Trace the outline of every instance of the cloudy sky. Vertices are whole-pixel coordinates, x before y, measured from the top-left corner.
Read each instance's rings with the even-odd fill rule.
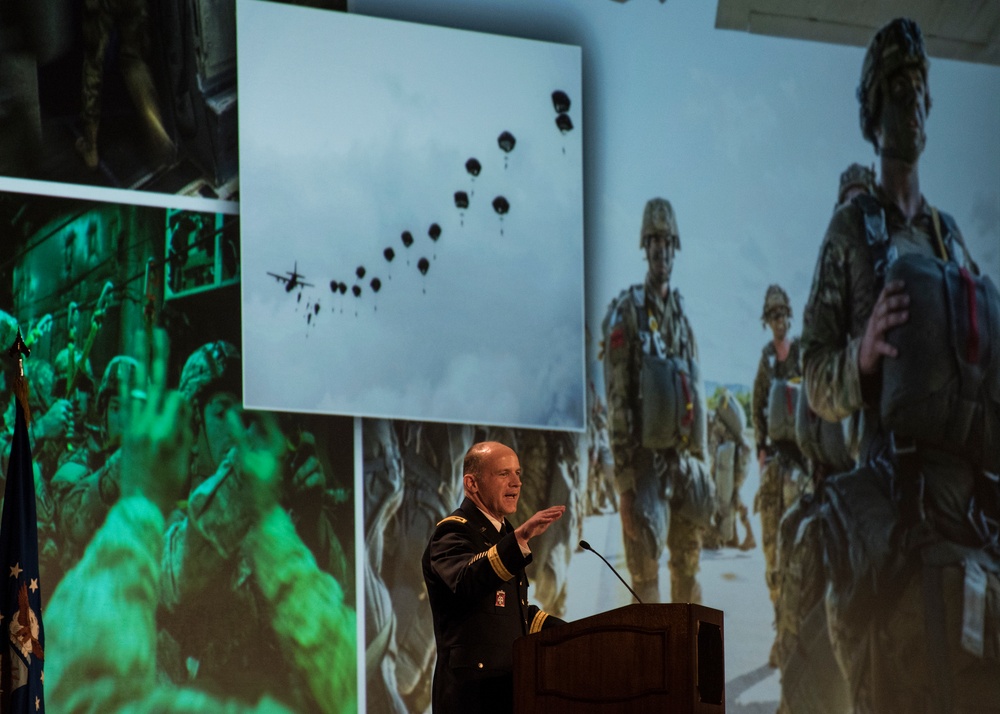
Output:
[[[864,49],[714,29],[716,3],[691,0],[613,2],[609,0],[423,0],[351,0],[350,11],[580,45],[583,49],[587,325],[595,332],[611,299],[628,284],[642,280],[646,267],[637,243],[644,201],[659,194],[671,200],[677,212],[682,241],[673,280],[681,291],[699,343],[705,379],[750,385],[767,335],[758,321],[767,284],[781,282],[793,300],[793,331],[798,333],[820,242],[832,211],[839,174],[851,162],[875,163],[872,147],[861,138],[855,96]],[[928,147],[921,162],[921,187],[930,202],[955,216],[977,261],[995,281],[1000,277],[1000,68],[932,58],[929,84],[934,103],[928,121]]]
[[[582,428],[584,419],[583,246],[580,50],[575,47],[485,35],[246,0],[238,4],[245,398],[249,407],[554,428]],[[558,130],[551,95],[557,88],[569,94],[574,129],[564,134]],[[287,293],[268,272],[282,275],[296,267],[313,286]],[[504,130],[514,135],[517,144],[506,155],[497,143]],[[456,190],[470,194],[469,209],[460,212],[453,201]],[[507,199],[510,211],[501,218],[491,205],[497,195]],[[470,156],[481,162],[481,173],[475,178],[464,167]],[[346,283],[347,295],[332,294],[330,281]],[[434,222],[442,229],[436,243],[427,233]],[[415,238],[409,249],[401,241],[403,230]],[[373,276],[382,282],[377,294],[370,288]],[[422,257],[428,262],[425,275],[417,268]],[[396,254],[390,263],[383,255],[387,247]]]

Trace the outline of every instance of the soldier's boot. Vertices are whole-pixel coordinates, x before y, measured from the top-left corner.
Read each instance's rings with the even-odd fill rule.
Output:
[[[176,158],[177,151],[175,145],[167,133],[163,124],[156,92],[149,70],[145,62],[132,57],[124,68],[126,85],[137,110],[142,119],[154,158],[159,162],[170,163]]]
[[[746,551],[753,550],[756,546],[756,541],[752,529],[747,507],[745,506],[741,506],[739,513],[740,520],[745,528],[746,534],[743,541],[739,546],[740,551]]]
[[[76,149],[83,159],[86,166],[91,170],[96,170],[99,164],[99,158],[97,149],[98,121],[85,120],[83,128],[83,135],[77,139],[75,146]]]
[[[658,603],[662,602],[659,589],[659,579],[655,575],[652,579],[642,580],[633,578],[633,588],[640,601],[645,604]]]
[[[701,587],[697,580],[695,575],[677,574],[671,573],[671,601],[677,603],[689,603],[700,604],[702,597]]]

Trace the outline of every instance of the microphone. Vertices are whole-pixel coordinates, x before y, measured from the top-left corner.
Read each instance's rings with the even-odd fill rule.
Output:
[[[581,540],[578,545],[585,550],[591,551],[601,559],[626,587],[638,603],[643,604],[642,601],[633,589],[621,576],[613,566],[585,540]]]

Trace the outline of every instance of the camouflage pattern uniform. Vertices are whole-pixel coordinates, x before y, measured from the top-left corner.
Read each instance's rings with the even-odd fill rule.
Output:
[[[805,495],[791,507],[780,524],[778,549],[782,579],[777,609],[778,655],[782,686],[778,714],[835,714],[850,711],[850,698],[847,683],[836,662],[830,640],[824,599],[825,581],[820,511],[825,478],[851,470],[855,465],[850,455],[843,423],[824,422],[818,429],[827,430],[836,425],[831,433],[843,436],[845,440],[827,449],[822,434],[810,448],[800,442],[801,449],[808,462],[814,493]],[[875,183],[873,170],[854,162],[840,176],[836,209],[859,193],[873,194]],[[810,410],[805,428],[809,428],[818,417]],[[848,427],[856,430],[857,420],[852,420]]]
[[[587,478],[587,497],[585,507],[585,514],[601,513],[608,506],[614,511],[618,511],[618,500],[614,485],[614,459],[609,443],[607,410],[602,399],[598,396],[593,381],[588,383],[588,455]]]
[[[423,550],[434,531],[435,525],[461,503],[463,497],[462,468],[464,454],[473,442],[474,427],[469,425],[416,422],[394,422],[402,454],[403,498],[386,529],[382,575],[389,590],[396,622],[395,637],[395,673],[399,691],[411,711],[426,711],[431,699],[431,677],[434,665],[434,636],[432,615],[428,606],[423,574],[419,565]]]
[[[861,549],[873,530],[887,529],[888,557],[872,564],[857,580],[836,567],[828,567],[827,609],[834,651],[850,685],[855,712],[1000,712],[1000,557],[996,537],[977,530],[967,515],[975,515],[976,493],[983,507],[1000,502],[998,488],[975,463],[917,444],[913,452],[896,451],[892,435],[880,424],[880,380],[860,375],[859,345],[881,289],[865,227],[861,197],[837,209],[824,237],[806,311],[802,338],[805,381],[811,408],[831,422],[863,409],[865,432],[862,439],[857,484],[870,485],[887,495],[849,504],[862,514],[897,503],[895,523],[869,518],[852,529],[845,550],[853,560],[869,552]],[[919,27],[910,20],[894,20],[875,35],[866,53],[860,89],[862,131],[873,144],[885,83],[898,69],[919,68],[926,79],[928,63]],[[874,195],[891,245],[899,251],[934,255],[942,243],[954,261],[962,240],[953,223],[945,241],[924,198],[917,215],[909,221],[879,186]],[[873,580],[885,585],[877,592],[862,590],[855,608],[844,610],[848,600],[836,595],[861,588]],[[974,653],[962,644],[964,630],[982,635],[982,653]],[[834,564],[840,555],[827,541],[827,561]],[[827,501],[830,514],[840,513],[836,502]],[[845,482],[843,475],[830,483]]]
[[[365,419],[362,423],[364,490],[365,570],[366,687],[368,707],[378,711],[403,713],[409,710],[401,698],[396,673],[396,631],[398,624],[389,589],[385,581],[386,532],[404,498],[403,464],[397,436],[391,421]]]
[[[163,126],[155,85],[145,58],[150,45],[149,30],[149,19],[146,0],[83,0],[83,29],[84,55],[82,77],[82,105],[81,116],[83,135],[78,141],[77,147],[89,168],[94,169],[98,166],[97,138],[101,112],[101,93],[106,53],[113,36],[117,30],[119,60],[126,85],[147,132],[159,152],[165,155],[171,153],[174,147]]]
[[[355,611],[344,604],[344,594],[337,580],[317,568],[315,561],[297,536],[289,517],[280,509],[272,508],[250,534],[245,546],[255,572],[268,574],[258,579],[262,600],[284,656],[295,665],[311,695],[311,705],[288,709],[266,694],[251,704],[229,700],[185,686],[180,688],[165,684],[158,674],[158,639],[156,618],[165,522],[157,507],[143,497],[120,499],[87,549],[81,563],[69,573],[48,604],[47,704],[58,711],[126,712],[156,714],[209,712],[218,713],[313,711],[334,713],[356,711]],[[218,614],[225,593],[216,593],[216,602],[206,602],[206,609]],[[210,617],[193,621],[194,628],[214,619]],[[237,613],[243,619],[250,613],[244,610]]]
[[[533,541],[531,547],[533,571],[533,598],[546,612],[561,617],[565,611],[569,562],[579,540],[583,493],[580,476],[579,435],[571,432],[564,432],[518,429],[514,431],[513,447],[518,454],[522,469],[520,497],[513,520],[523,522],[536,512],[557,504],[567,506],[563,516],[549,527],[545,537]]]
[[[643,354],[697,361],[698,353],[693,331],[684,313],[681,295],[676,288],[661,298],[660,286],[652,284],[648,280],[624,290],[612,302],[603,323],[603,354],[610,441],[615,464],[615,484],[619,495],[634,493],[631,517],[635,527],[633,537],[624,532],[625,556],[634,587],[643,602],[660,602],[659,577],[659,559],[666,544],[670,551],[671,601],[700,603],[701,589],[697,579],[704,528],[683,517],[671,517],[680,505],[672,496],[681,490],[676,482],[682,478],[681,460],[688,456],[703,460],[706,448],[704,432],[699,443],[691,443],[684,449],[650,450],[641,444],[639,380]],[[647,228],[669,231],[678,249],[680,242],[672,207],[664,198],[648,201],[644,214],[641,246],[645,247]],[[621,508],[625,519],[625,501],[622,497]],[[704,394],[699,384],[696,393]]]
[[[354,672],[354,609],[344,600],[354,593],[337,581],[346,581],[343,549],[337,542],[326,541],[327,552],[312,552],[299,534],[313,533],[317,524],[291,521],[292,514],[301,519],[301,504],[310,499],[326,507],[326,495],[313,489],[298,493],[288,465],[295,463],[295,452],[285,453],[278,482],[279,505],[256,527],[257,507],[248,497],[249,488],[234,446],[208,476],[195,471],[185,509],[175,511],[167,526],[161,576],[161,611],[158,661],[163,675],[176,683],[189,682],[251,702],[267,694],[300,711],[338,711],[353,699],[332,706],[315,669],[333,656]],[[225,342],[212,342],[199,348],[188,358],[181,375],[180,392],[192,406],[201,435],[200,449],[206,447],[203,424],[205,400],[217,393],[241,394],[241,361],[237,348]],[[315,587],[336,587],[318,598],[310,586],[298,593],[298,577],[312,578],[316,572]],[[313,620],[333,626],[337,634],[331,643],[320,643],[321,633],[308,623]],[[337,689],[354,677],[345,672],[337,677]],[[200,453],[199,468],[211,465],[211,459]],[[206,609],[218,615],[211,618],[199,617]],[[284,549],[288,561],[275,562]],[[310,660],[309,650],[314,650],[320,659]],[[337,652],[323,653],[328,646]]]
[[[746,479],[750,450],[743,431],[738,428],[741,422],[739,416],[744,410],[728,390],[724,390],[717,406],[709,419],[708,432],[709,452],[712,456],[711,469],[719,497],[718,511],[715,518],[715,529],[712,537],[717,541],[717,546],[738,547],[743,550],[752,550],[756,545],[749,517],[748,508],[742,501],[741,488]],[[723,457],[731,462],[728,466],[732,471],[731,493],[728,498],[723,498],[719,477]],[[742,544],[737,537],[736,520],[737,516],[745,529],[745,536]],[[740,412],[730,419],[725,411],[737,408]],[[706,548],[709,539],[706,535]]]
[[[761,512],[762,546],[765,557],[765,577],[773,604],[778,600],[780,579],[777,550],[779,524],[783,516],[796,500],[804,480],[803,459],[794,441],[771,442],[768,436],[768,398],[773,380],[791,380],[801,378],[799,339],[792,337],[788,354],[784,360],[779,360],[774,343],[770,341],[764,346],[753,386],[752,403],[752,414],[758,453],[763,450],[767,455],[764,469],[761,474],[759,490],[755,499],[755,512]],[[767,311],[783,304],[791,318],[791,310],[787,296],[779,286],[770,286],[765,304],[765,316],[761,319],[766,323]]]

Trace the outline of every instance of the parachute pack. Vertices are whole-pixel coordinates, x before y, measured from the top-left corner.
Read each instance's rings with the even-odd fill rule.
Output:
[[[662,358],[654,355],[643,355],[640,378],[642,446],[649,449],[689,449],[692,445],[704,444],[707,427],[697,362],[679,357]]]
[[[898,358],[883,360],[883,384],[880,407],[883,423],[899,437],[908,438],[961,455],[989,471],[1000,471],[1000,293],[988,277],[975,275],[954,263],[919,255],[904,255],[887,267],[886,280],[904,280],[910,300],[908,321],[887,332],[887,339],[898,351]]]
[[[830,422],[823,419],[812,410],[805,395],[800,395],[796,407],[795,424],[796,440],[803,455],[814,463],[820,463],[830,466],[833,473],[850,470],[854,466],[854,461],[850,454],[845,433],[845,424],[841,422]]]
[[[772,443],[784,441],[796,441],[796,413],[801,387],[800,382],[781,379],[773,379],[769,390],[767,411],[768,421],[768,436]]]

